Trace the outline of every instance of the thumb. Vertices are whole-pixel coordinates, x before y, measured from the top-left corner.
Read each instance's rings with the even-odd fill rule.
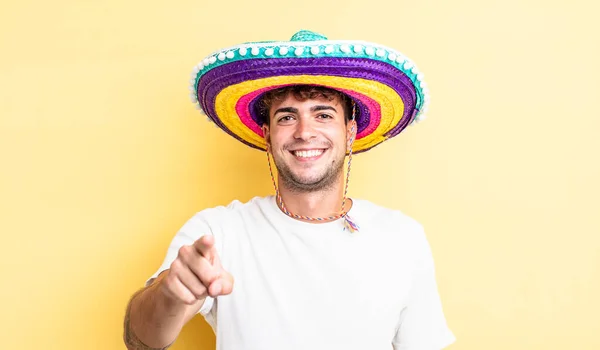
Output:
[[[232,275],[226,271],[222,270],[220,277],[211,283],[208,290],[210,296],[215,297],[221,295],[227,295],[231,293],[233,289],[234,279]]]

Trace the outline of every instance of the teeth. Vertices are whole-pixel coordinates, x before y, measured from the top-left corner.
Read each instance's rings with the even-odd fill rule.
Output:
[[[299,150],[301,151],[296,151],[295,150],[294,155],[299,157],[306,158],[315,157],[321,155],[323,152],[323,150]]]

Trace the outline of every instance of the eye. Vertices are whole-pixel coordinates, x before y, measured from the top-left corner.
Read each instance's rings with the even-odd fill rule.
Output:
[[[331,119],[334,117],[328,114],[320,114],[316,116],[318,117],[316,118],[321,119]]]
[[[285,115],[277,119],[277,122],[281,124],[284,124],[289,123],[294,120],[294,117],[291,115]]]

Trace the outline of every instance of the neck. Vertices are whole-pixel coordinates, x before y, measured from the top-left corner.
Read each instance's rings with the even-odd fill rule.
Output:
[[[300,192],[291,190],[284,185],[279,177],[279,193],[287,210],[297,215],[318,218],[324,218],[341,214],[345,186],[343,174],[340,174],[339,179],[330,187],[321,191],[309,192]],[[351,200],[346,200],[343,210],[348,211],[351,206]]]

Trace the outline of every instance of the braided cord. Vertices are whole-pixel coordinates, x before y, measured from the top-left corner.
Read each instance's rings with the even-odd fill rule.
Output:
[[[346,179],[346,183],[345,188],[344,195],[341,207],[341,213],[339,214],[322,218],[320,217],[314,217],[304,216],[292,213],[288,210],[284,203],[275,181],[272,169],[270,157],[268,150],[266,153],[268,161],[270,174],[276,194],[278,204],[281,210],[287,215],[294,218],[306,220],[311,221],[331,221],[336,220],[343,217],[347,215],[347,211],[344,211],[345,204],[347,197],[347,193],[349,180],[349,176],[351,160],[351,153],[348,161],[348,169]]]

